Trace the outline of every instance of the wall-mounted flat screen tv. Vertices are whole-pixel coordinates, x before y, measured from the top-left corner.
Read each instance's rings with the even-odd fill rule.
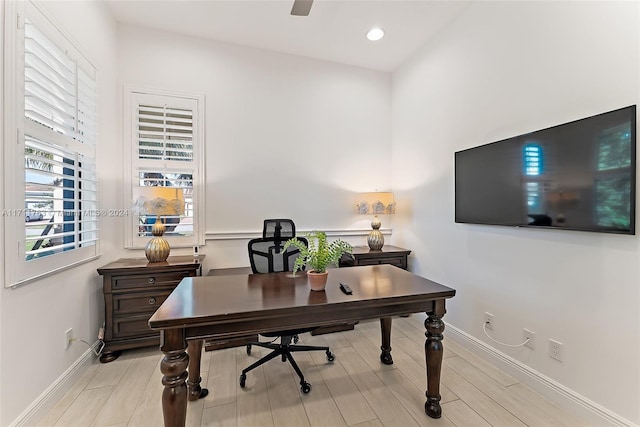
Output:
[[[636,132],[636,105],[613,111],[461,151],[455,152],[455,222],[464,223],[559,229],[627,234],[635,234]]]

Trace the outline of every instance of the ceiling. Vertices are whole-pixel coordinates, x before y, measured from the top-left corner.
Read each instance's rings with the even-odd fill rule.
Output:
[[[315,0],[308,16],[290,16],[293,0],[105,0],[115,19],[119,22],[231,43],[389,72],[394,70],[456,17],[471,2],[465,1],[419,0]],[[375,25],[383,28],[386,34],[382,40],[373,43],[365,38],[366,32]]]

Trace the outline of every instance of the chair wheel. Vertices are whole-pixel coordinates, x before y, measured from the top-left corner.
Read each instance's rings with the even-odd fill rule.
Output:
[[[335,360],[335,356],[329,351],[327,351],[326,354],[327,359],[329,362],[333,362]]]
[[[244,388],[246,384],[246,376],[245,374],[241,374],[239,382],[241,388]]]
[[[251,348],[252,348],[251,344],[248,344],[246,347],[246,353],[247,355],[251,355]]]
[[[299,341],[299,337],[298,335],[294,335],[293,340],[294,344],[297,344]]]
[[[304,382],[301,387],[301,389],[302,393],[307,394],[310,392],[311,388],[311,384],[307,383],[309,382]]]

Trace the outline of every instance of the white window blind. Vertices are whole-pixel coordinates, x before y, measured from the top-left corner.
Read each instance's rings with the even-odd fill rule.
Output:
[[[138,180],[137,189],[152,186],[169,187],[182,189],[185,206],[184,214],[171,216],[167,215],[163,216],[162,220],[165,225],[165,230],[164,237],[172,236],[177,237],[194,236],[193,222],[194,214],[193,170],[176,171],[172,172],[165,170],[161,172],[146,170],[140,170],[138,173]],[[143,213],[139,213],[138,220],[138,237],[146,237],[148,238],[152,236],[151,229],[156,219],[155,215],[146,215]]]
[[[95,70],[67,38],[29,2],[24,2],[16,12],[18,25],[13,36],[19,47],[11,50],[25,60],[6,61],[19,68],[10,74],[15,77],[15,88],[7,98],[17,105],[8,109],[18,117],[7,121],[17,125],[18,149],[6,156],[7,170],[16,175],[10,182],[23,182],[22,190],[6,187],[5,218],[8,241],[18,239],[17,260],[13,250],[5,251],[8,258],[6,282],[10,286],[28,281],[97,256],[98,229],[97,188],[95,165],[96,115],[96,93]]]
[[[166,105],[161,106],[143,105],[138,105],[138,159],[149,159],[192,162],[193,158],[193,110],[172,108]]]
[[[26,233],[25,252],[25,259],[30,260],[83,246],[94,245],[98,238],[97,231],[95,166],[92,161],[77,153],[63,149],[26,135],[25,140],[25,200],[26,212],[38,212],[42,214],[42,220],[25,222]]]
[[[186,209],[179,215],[160,217],[167,229],[164,236],[172,247],[189,246],[200,244],[203,238],[198,226],[198,220],[201,215],[201,199],[197,191],[203,157],[201,119],[203,101],[201,97],[188,95],[161,94],[132,90],[130,94],[131,162],[131,199],[135,207],[137,195],[144,193],[144,187],[169,187],[181,189]],[[157,218],[134,209],[130,229],[129,247],[136,248],[144,247],[151,236],[151,228]]]

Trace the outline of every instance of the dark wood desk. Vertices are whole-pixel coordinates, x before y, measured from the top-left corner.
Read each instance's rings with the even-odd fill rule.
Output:
[[[258,334],[248,334],[248,335],[221,340],[219,339],[208,339],[204,341],[204,351],[213,351],[233,347],[243,346],[251,342],[259,341]],[[211,276],[229,275],[240,274],[252,274],[252,270],[251,267],[231,267],[233,268],[210,269],[208,275]]]
[[[203,339],[210,337],[230,338],[247,334],[324,325],[363,319],[380,318],[382,343],[381,362],[392,364],[390,338],[392,316],[421,312],[427,313],[425,350],[426,358],[427,384],[425,411],[431,418],[439,418],[441,414],[439,387],[443,350],[442,344],[444,325],[445,301],[455,295],[455,290],[390,265],[330,269],[325,292],[310,291],[305,273],[298,273],[295,278],[289,273],[260,274],[194,277],[184,278],[149,321],[150,328],[161,331],[161,351],[165,354],[160,366],[164,388],[162,399],[164,422],[166,427],[185,426],[187,401],[206,395],[205,389],[200,388],[200,361]],[[353,291],[352,295],[343,294],[337,285],[341,282],[349,284]]]

